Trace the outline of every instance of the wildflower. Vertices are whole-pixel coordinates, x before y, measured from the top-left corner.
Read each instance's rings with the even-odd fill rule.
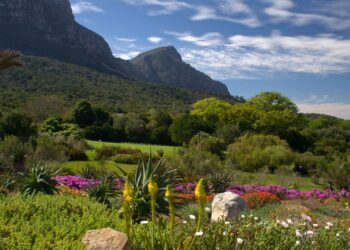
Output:
[[[125,202],[130,203],[132,199],[133,191],[132,185],[130,184],[130,180],[129,176],[128,176],[124,185],[123,195],[124,201]]]
[[[145,221],[141,221],[140,224],[144,225],[149,223],[148,222],[147,220],[143,220]]]
[[[210,213],[211,211],[212,210],[208,207],[205,207],[205,212]]]
[[[246,216],[242,214],[241,217],[242,218],[244,219],[245,217]]]
[[[202,236],[203,234],[203,232],[201,231],[199,231],[195,233],[195,236]]]
[[[257,221],[260,219],[258,217],[254,217],[254,220]]]
[[[318,224],[313,224],[313,227],[317,228],[318,226]]]
[[[333,225],[333,223],[329,222],[325,223],[328,225],[326,226],[332,227]]]
[[[125,220],[125,224],[127,231],[127,235],[129,235],[132,222],[130,207],[132,199],[133,194],[133,190],[132,186],[130,182],[130,176],[128,175],[125,182],[124,186],[123,195],[123,211]]]
[[[227,234],[227,232],[225,230],[223,233],[223,236],[226,236]]]
[[[336,237],[340,237],[340,233],[338,232],[336,235]]]
[[[314,235],[314,232],[310,230],[306,232],[306,235],[310,236],[310,237]]]
[[[170,228],[174,228],[173,227],[175,220],[175,214],[174,199],[174,195],[170,186],[169,184],[166,189],[165,196],[167,198],[169,205],[169,212]]]
[[[329,226],[325,226],[325,229],[328,230],[331,228]]]
[[[152,198],[155,198],[156,197],[158,192],[158,188],[157,184],[154,179],[152,175],[148,183],[148,190]]]
[[[187,221],[185,220],[184,219],[183,224],[187,224]]]
[[[299,246],[301,243],[298,239],[295,244],[297,245],[295,246]]]
[[[315,245],[316,243],[316,241],[312,241],[311,244],[311,245]]]
[[[225,221],[225,225],[229,225],[230,223],[231,222]]]
[[[204,214],[205,209],[205,205],[207,201],[207,197],[206,193],[204,189],[204,178],[200,179],[195,189],[195,196],[197,200],[198,204],[198,215],[197,230],[199,230],[201,226],[202,221]]]
[[[281,224],[284,228],[288,228],[288,223],[287,223],[284,221],[282,221]]]
[[[298,230],[296,230],[296,237],[302,237],[303,236],[301,232]]]
[[[241,238],[237,238],[237,242],[238,244],[242,244],[243,243],[243,239]]]
[[[189,218],[192,220],[195,220],[196,218],[196,216],[191,214],[190,216],[189,214]]]
[[[287,219],[287,223],[292,225],[293,223],[294,222],[290,219]]]
[[[312,218],[309,216],[303,213],[301,216],[302,218],[303,219],[309,222],[310,224],[312,222]]]
[[[350,232],[350,228],[349,227],[348,232]]]

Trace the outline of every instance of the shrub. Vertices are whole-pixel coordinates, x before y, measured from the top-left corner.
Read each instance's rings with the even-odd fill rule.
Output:
[[[111,227],[119,231],[123,228],[118,217],[118,210],[110,210],[104,205],[91,200],[87,197],[83,197],[67,195],[61,195],[49,196],[45,195],[27,196],[17,195],[10,195],[3,199],[0,198],[0,249],[72,249],[83,250],[84,246],[81,240],[86,231],[99,228]]]
[[[223,151],[225,150],[225,143],[223,140],[216,137],[212,136],[207,133],[203,132],[199,132],[199,133],[192,137],[191,141],[189,143],[189,147],[191,147],[199,151],[204,151],[221,156]]]
[[[49,170],[47,166],[41,166],[37,165],[37,166],[32,167],[29,173],[21,173],[21,174],[23,178],[21,181],[22,185],[21,189],[23,193],[30,194],[36,194],[40,192],[46,194],[52,195],[58,191],[56,187],[59,183],[54,179],[51,177],[59,173],[57,172],[53,173]]]
[[[229,145],[227,152],[227,160],[226,162],[229,167],[234,167],[244,171],[253,172],[259,169],[266,167],[273,171],[282,165],[290,165],[294,160],[294,155],[286,142],[286,141],[280,139],[279,137],[271,135],[248,135],[241,136],[234,144]]]
[[[109,160],[116,162],[116,163],[129,164],[137,164],[139,160],[139,155],[125,154],[118,154],[114,156]]]
[[[114,156],[119,150],[119,148],[117,147],[103,145],[102,147],[96,150],[96,157],[95,155],[96,160],[105,160],[112,156]]]
[[[86,161],[88,160],[88,156],[86,155],[85,151],[81,150],[77,148],[70,148],[67,153],[70,161]]]
[[[269,204],[278,203],[280,202],[280,200],[275,194],[267,192],[254,192],[250,193],[247,193],[242,196],[242,198],[243,198],[250,209],[254,209],[261,208]]]

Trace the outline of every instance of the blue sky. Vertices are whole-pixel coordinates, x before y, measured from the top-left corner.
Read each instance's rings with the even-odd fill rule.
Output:
[[[288,96],[297,103],[301,112],[312,112],[325,113],[350,119],[350,0],[70,0],[75,17],[78,22],[103,36],[109,44],[115,56],[129,59],[144,51],[157,47],[171,45],[176,47],[186,62],[227,85],[232,95],[240,95],[248,98],[262,91],[275,90]]]

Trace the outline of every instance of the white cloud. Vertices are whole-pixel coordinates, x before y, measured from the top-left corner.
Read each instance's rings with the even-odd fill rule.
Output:
[[[250,27],[256,27],[260,26],[260,23],[256,16],[254,15],[247,5],[243,4],[242,0],[219,0],[218,6],[194,5],[183,1],[171,0],[121,0],[124,2],[131,5],[145,5],[156,6],[160,8],[155,10],[154,9],[147,11],[150,16],[171,14],[175,12],[180,10],[189,9],[196,13],[190,17],[190,20],[196,21],[213,20],[218,20],[230,22],[237,23]],[[244,14],[244,17],[234,18],[231,16],[238,13]]]
[[[321,24],[332,30],[343,30],[350,29],[350,20],[347,15],[346,19],[327,15],[322,15],[318,13],[304,13],[292,12],[290,9],[294,8],[294,3],[290,0],[265,0],[271,4],[269,7],[264,9],[264,13],[271,17],[271,22],[287,22],[292,24],[298,26],[306,25],[315,23],[317,24]],[[333,8],[331,4],[328,8]],[[347,6],[350,4],[348,2]]]
[[[142,52],[136,51],[130,51],[130,52],[115,54],[113,55],[116,57],[121,58],[125,60],[129,60],[135,57],[141,53]]]
[[[151,36],[147,38],[148,41],[152,43],[156,44],[160,43],[163,39],[163,38],[155,36]]]
[[[195,36],[190,33],[190,32],[179,33],[177,32],[167,31],[164,33],[171,35],[172,35],[178,39],[178,40],[192,43],[198,46],[215,46],[219,45],[223,43],[222,39],[222,35],[219,33],[213,32],[215,33],[207,33],[201,36]]]
[[[118,41],[129,43],[135,42],[137,39],[131,38],[117,37],[114,38]]]
[[[344,103],[321,103],[317,104],[311,103],[297,103],[300,112],[305,113],[317,113],[330,115],[341,118],[346,119],[350,119],[350,104]]]
[[[76,3],[75,3],[71,5],[72,10],[74,14],[79,14],[83,12],[96,12],[101,13],[105,12],[99,7],[90,2],[85,1],[81,1]]]
[[[225,39],[219,33],[211,33],[200,36],[195,36],[190,33],[183,33],[169,32],[167,33],[173,35],[179,40],[189,42],[197,46],[188,47],[181,50],[184,60],[200,70],[209,73],[213,78],[220,79],[247,78],[262,78],[268,74],[276,72],[289,72],[323,74],[337,74],[350,72],[350,39],[346,39],[329,35],[325,35],[313,37],[307,36],[298,36],[294,37],[275,34],[268,36],[253,36],[235,35]]]

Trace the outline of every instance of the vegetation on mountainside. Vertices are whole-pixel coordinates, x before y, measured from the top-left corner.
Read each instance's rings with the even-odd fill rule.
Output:
[[[147,83],[125,79],[112,75],[106,74],[82,67],[57,61],[49,58],[31,57],[23,57],[22,59],[26,66],[24,67],[1,72],[0,83],[0,106],[5,110],[11,110],[18,109],[34,98],[50,95],[53,96],[59,96],[68,107],[81,99],[86,99],[96,104],[101,105],[114,112],[126,111],[141,112],[154,108],[165,110],[171,113],[182,112],[188,110],[191,104],[195,101],[212,95],[194,91]],[[232,98],[233,103],[236,98]]]

